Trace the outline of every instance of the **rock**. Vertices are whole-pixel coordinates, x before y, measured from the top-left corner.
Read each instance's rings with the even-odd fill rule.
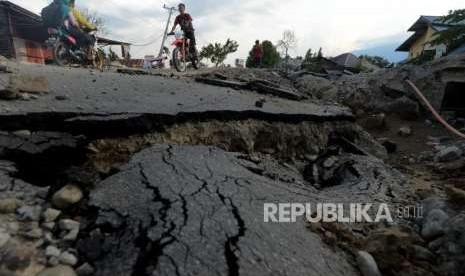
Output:
[[[386,126],[386,115],[383,113],[379,114],[373,115],[360,119],[359,124],[364,128],[370,130],[377,130],[384,129]]]
[[[40,239],[43,235],[43,230],[39,228],[35,228],[23,234],[23,236],[24,236],[31,239]]]
[[[17,214],[19,220],[24,221],[39,221],[41,216],[42,208],[39,206],[24,206],[16,210],[16,214]]]
[[[54,194],[52,200],[53,204],[57,207],[61,209],[63,209],[71,206],[77,203],[83,198],[83,194],[81,189],[77,186],[73,185],[67,185],[61,189]]]
[[[357,262],[360,270],[363,276],[382,276],[380,272],[376,262],[372,256],[368,253],[364,251],[359,251],[357,255]]]
[[[89,276],[94,275],[95,271],[95,269],[88,263],[84,263],[84,264],[78,267],[76,271],[77,272],[79,276]]]
[[[51,257],[47,260],[47,264],[50,266],[54,267],[60,264],[59,263],[58,257]]]
[[[439,198],[435,197],[430,197],[426,199],[425,199],[421,202],[421,206],[423,210],[423,215],[425,219],[429,214],[432,211],[436,209],[443,210],[446,206],[446,205],[445,201]]]
[[[443,245],[445,241],[445,238],[443,237],[439,238],[438,238],[433,241],[432,241],[428,244],[428,248],[434,252],[438,251]]]
[[[1,248],[9,241],[11,237],[9,233],[7,233],[4,229],[0,229],[0,248]]]
[[[21,207],[22,206],[22,202],[19,200],[15,198],[7,198],[5,199],[0,199],[0,213],[5,214],[15,213],[17,209]]]
[[[23,101],[29,101],[31,100],[31,96],[27,93],[22,93],[19,95],[19,99]]]
[[[419,235],[412,228],[400,226],[394,226],[396,227],[383,228],[372,231],[367,238],[364,243],[363,249],[374,257],[380,270],[383,271],[392,271],[392,275],[410,275],[408,274],[397,273],[403,270],[403,267],[398,265],[408,261],[405,252],[409,252],[412,245],[421,243],[423,241]]]
[[[42,223],[42,225],[41,225],[43,228],[48,230],[51,231],[55,228],[56,224],[57,223],[51,222],[47,222],[49,223]]]
[[[59,265],[51,268],[47,268],[43,270],[35,276],[77,276],[77,274],[72,267],[63,265]]]
[[[455,146],[451,146],[443,149],[436,155],[436,159],[438,162],[442,162],[444,163],[456,161],[460,159],[462,157],[463,153],[463,152],[459,147]]]
[[[404,96],[400,98],[399,98],[387,105],[386,110],[387,112],[399,115],[402,119],[404,119],[409,120],[418,118],[420,114],[419,104],[415,102],[405,96]]]
[[[447,237],[447,242],[455,244],[458,248],[459,246],[459,251],[456,253],[465,254],[465,214],[459,214],[451,219],[445,236]]]
[[[446,223],[449,218],[449,216],[443,211],[439,209],[434,209],[427,215],[423,223],[422,227],[421,236],[427,240],[432,240],[443,235],[446,227]]]
[[[408,137],[412,135],[412,130],[411,128],[406,126],[407,127],[401,127],[398,132],[399,136],[404,137]]]
[[[445,188],[446,193],[450,200],[452,202],[456,204],[465,205],[465,191],[463,190],[450,185],[446,185]]]
[[[68,252],[63,252],[58,258],[61,264],[73,266],[77,264],[78,260],[76,256]]]
[[[63,219],[59,221],[59,225],[62,230],[66,230],[70,231],[80,227],[80,223],[76,221],[69,219]]]
[[[429,262],[433,262],[433,261],[435,258],[434,254],[428,249],[424,247],[416,245],[414,245],[412,246],[414,254],[414,255],[416,259]]]
[[[386,148],[387,152],[391,154],[396,152],[398,147],[398,145],[394,142],[392,141],[388,138],[381,138],[377,139],[377,141]]]
[[[67,233],[63,236],[63,240],[68,241],[72,241],[76,240],[79,233],[80,227],[80,223],[72,220],[66,219],[59,221],[59,225],[61,229],[67,231]]]
[[[45,250],[45,256],[48,257],[59,257],[61,253],[61,252],[57,247],[53,246],[49,245],[51,246],[47,246]]]
[[[464,257],[465,255],[465,214],[459,214],[451,219],[448,223],[447,229],[442,239],[443,243],[436,245],[441,247],[436,251],[439,254],[440,260],[443,260],[439,271],[439,275],[462,276],[465,269]]]
[[[51,208],[48,208],[42,215],[42,217],[46,223],[53,222],[56,220],[61,213],[61,212],[62,211]]]
[[[57,95],[55,98],[55,99],[60,101],[64,101],[70,99],[66,96],[62,95]]]
[[[54,238],[52,233],[50,232],[46,232],[44,236],[44,240],[49,244],[58,244],[58,241],[55,239]]]

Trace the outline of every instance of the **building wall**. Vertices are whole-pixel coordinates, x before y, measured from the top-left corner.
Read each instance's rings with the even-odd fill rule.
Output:
[[[415,58],[422,54],[424,52],[422,51],[430,50],[435,51],[435,58],[439,58],[446,54],[447,52],[447,45],[443,44],[435,45],[428,44],[435,38],[434,35],[438,32],[433,29],[434,28],[429,27],[426,33],[415,42],[410,49],[409,58]]]
[[[436,32],[433,28],[429,27],[428,28],[426,32],[426,33],[414,42],[410,49],[409,58],[415,58],[422,54],[425,48],[425,47],[429,46],[427,44],[433,40],[433,36]],[[431,49],[431,47],[428,48]]]

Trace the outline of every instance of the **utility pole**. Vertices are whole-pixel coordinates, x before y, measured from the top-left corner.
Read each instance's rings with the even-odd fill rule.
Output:
[[[168,30],[171,19],[172,16],[175,10],[175,7],[167,7],[166,4],[162,7],[165,9],[169,11],[169,15],[168,19],[164,33],[160,50],[158,58],[159,57],[161,57],[163,53],[164,47],[167,37]]]

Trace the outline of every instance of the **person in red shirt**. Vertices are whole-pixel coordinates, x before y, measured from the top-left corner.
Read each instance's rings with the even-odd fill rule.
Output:
[[[252,51],[254,59],[254,63],[257,68],[259,68],[262,66],[262,62],[264,54],[262,45],[261,45],[259,40],[258,39],[255,43],[255,44]]]
[[[197,56],[195,30],[192,23],[193,19],[192,19],[191,15],[185,12],[186,8],[185,4],[180,3],[178,6],[179,13],[180,13],[176,18],[170,34],[173,34],[177,26],[179,25],[184,33],[185,38],[189,39],[190,52],[196,56]]]

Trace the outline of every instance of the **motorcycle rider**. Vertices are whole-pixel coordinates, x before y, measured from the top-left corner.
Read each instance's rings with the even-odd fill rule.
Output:
[[[73,15],[76,20],[77,24],[79,25],[80,29],[84,36],[86,36],[84,43],[88,43],[89,44],[84,44],[87,50],[87,55],[89,60],[93,59],[92,58],[92,54],[91,47],[94,43],[94,38],[90,35],[87,33],[93,31],[97,31],[97,27],[89,21],[86,17],[82,15],[78,8],[76,8],[75,4],[75,0],[70,0],[70,7]]]
[[[182,3],[178,5],[178,10],[180,14],[176,17],[174,24],[170,33],[168,34],[174,34],[174,32],[177,26],[180,25],[183,32],[184,32],[185,38],[189,39],[189,49],[192,55],[193,54],[197,59],[196,41],[195,34],[195,30],[192,23],[193,20],[190,14],[186,13],[186,8],[185,4]]]
[[[88,34],[82,31],[79,23],[75,16],[73,11],[74,1],[70,0],[62,0],[64,15],[65,15],[64,22],[62,30],[67,34],[73,37],[77,40],[77,47],[88,47],[94,43],[93,38]]]

